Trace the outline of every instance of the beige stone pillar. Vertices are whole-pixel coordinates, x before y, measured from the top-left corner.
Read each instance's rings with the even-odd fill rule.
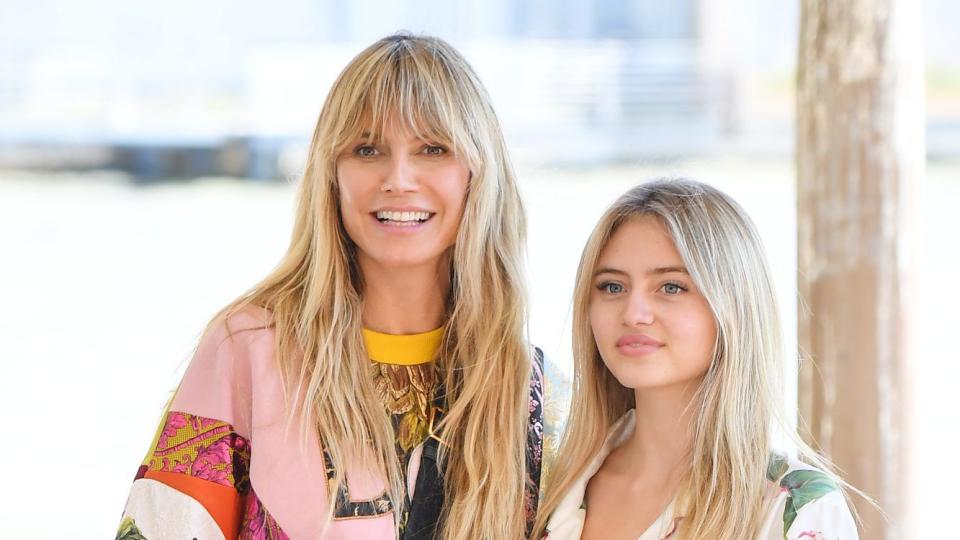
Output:
[[[911,489],[910,375],[912,324],[916,192],[923,177],[924,149],[923,51],[920,27],[922,3],[911,0],[802,0],[798,69],[797,104],[798,285],[800,294],[799,344],[805,359],[799,376],[800,425],[809,429],[810,440],[844,471],[846,480],[875,499],[888,516],[886,520],[870,505],[853,498],[864,524],[862,539],[910,539]]]

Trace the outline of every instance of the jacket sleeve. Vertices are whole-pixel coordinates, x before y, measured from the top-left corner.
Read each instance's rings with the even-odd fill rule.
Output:
[[[192,538],[199,540],[239,538],[246,494],[249,490],[251,398],[249,368],[244,357],[274,344],[263,328],[230,328],[223,322],[213,326],[202,339],[177,391],[164,413],[147,455],[137,472],[122,517],[116,540],[152,540]]]

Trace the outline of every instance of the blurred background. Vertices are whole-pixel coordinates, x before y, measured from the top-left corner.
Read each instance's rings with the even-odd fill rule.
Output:
[[[465,54],[491,93],[520,174],[530,220],[529,261],[532,338],[559,364],[569,367],[569,299],[580,250],[597,217],[617,194],[652,175],[688,175],[712,183],[736,197],[750,212],[765,239],[790,343],[796,345],[796,213],[793,116],[799,5],[787,0],[468,0],[459,2],[375,0],[353,3],[326,0],[122,2],[118,0],[0,0],[0,299],[0,404],[4,413],[0,538],[106,538],[114,534],[134,472],[144,455],[169,392],[173,390],[209,317],[271,270],[285,249],[293,214],[293,193],[314,122],[331,83],[350,58],[376,39],[401,29],[444,37]],[[960,357],[948,336],[956,331],[960,258],[956,237],[960,224],[960,40],[954,27],[960,5],[950,0],[924,1],[927,98],[927,167],[920,206],[918,349],[915,361],[917,538],[950,538],[953,488],[960,483],[960,472],[943,464],[960,442],[954,386],[960,375]]]

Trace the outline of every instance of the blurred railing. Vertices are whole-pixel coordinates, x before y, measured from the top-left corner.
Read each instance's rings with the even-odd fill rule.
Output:
[[[276,47],[233,60],[205,75],[209,81],[162,82],[142,59],[124,56],[122,52],[68,56],[5,60],[0,87],[0,166],[56,167],[112,167],[126,170],[143,179],[224,174],[264,178],[294,175],[302,163],[306,142],[326,92],[339,71],[361,46],[353,44]],[[467,44],[462,48],[490,91],[515,154],[540,162],[587,163],[627,160],[704,152],[731,132],[737,108],[732,75],[705,64],[697,41],[610,40],[602,41],[499,41]]]

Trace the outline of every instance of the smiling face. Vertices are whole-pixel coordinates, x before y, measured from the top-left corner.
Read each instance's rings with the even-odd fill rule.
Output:
[[[590,325],[600,354],[607,368],[623,386],[636,390],[699,383],[711,363],[717,334],[716,325],[710,306],[694,284],[675,245],[663,226],[656,218],[644,216],[627,221],[616,230],[600,254],[594,271],[589,308]]]
[[[337,179],[342,220],[348,235],[357,246],[357,258],[361,269],[373,264],[388,270],[425,265],[438,265],[446,252],[454,243],[462,216],[470,175],[468,168],[444,145],[421,139],[397,122],[388,122],[380,139],[361,138],[351,142],[337,159]]]

